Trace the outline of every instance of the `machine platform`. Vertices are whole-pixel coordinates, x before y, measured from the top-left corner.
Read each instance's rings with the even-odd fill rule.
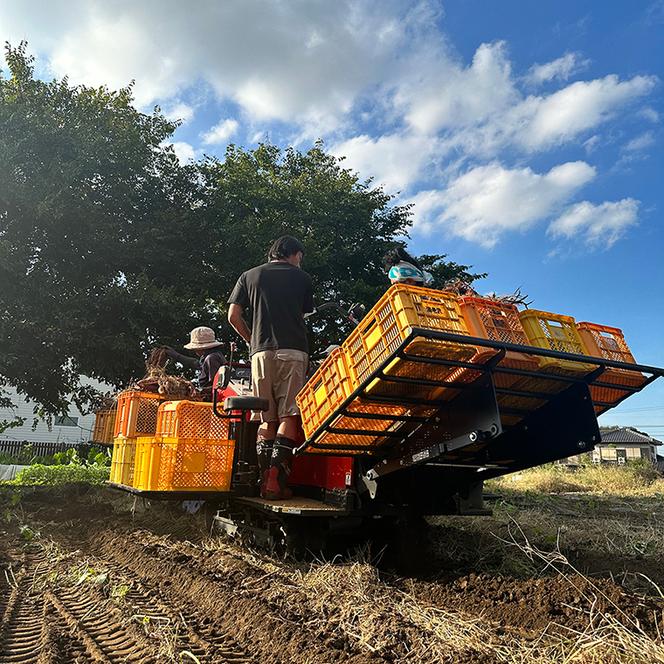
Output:
[[[344,516],[348,514],[348,511],[339,507],[327,504],[321,501],[309,498],[297,497],[281,500],[268,500],[257,497],[241,497],[234,499],[234,504],[243,504],[269,512],[313,517],[320,516]]]
[[[185,501],[197,500],[210,501],[218,501],[229,497],[229,492],[209,491],[150,491],[138,489],[122,484],[107,482],[106,485],[112,488],[123,491],[148,500],[162,500]]]

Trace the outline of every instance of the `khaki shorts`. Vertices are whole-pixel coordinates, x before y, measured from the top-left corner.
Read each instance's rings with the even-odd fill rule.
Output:
[[[308,365],[308,354],[302,351],[291,349],[259,351],[251,356],[252,386],[254,396],[267,399],[270,405],[267,411],[253,413],[253,419],[265,422],[275,422],[282,418],[300,414],[296,402],[296,396],[306,382],[306,373]]]

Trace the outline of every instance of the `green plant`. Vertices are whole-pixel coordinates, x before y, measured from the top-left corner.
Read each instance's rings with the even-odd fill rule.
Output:
[[[48,466],[44,465],[37,465],[31,466],[21,471],[14,480],[10,481],[9,484],[24,486],[55,486],[69,484],[85,484],[100,485],[109,479],[109,468],[105,466],[68,464]]]
[[[110,592],[110,597],[117,601],[123,601],[130,589],[130,586],[125,584],[121,584],[119,585],[113,585]]]

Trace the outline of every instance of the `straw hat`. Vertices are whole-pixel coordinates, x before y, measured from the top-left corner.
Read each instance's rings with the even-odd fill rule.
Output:
[[[202,326],[193,329],[190,333],[190,342],[184,346],[185,349],[194,350],[202,350],[214,348],[224,344],[216,339],[214,331],[208,327]]]

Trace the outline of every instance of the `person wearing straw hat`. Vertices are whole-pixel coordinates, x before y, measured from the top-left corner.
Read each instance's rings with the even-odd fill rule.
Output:
[[[195,381],[198,388],[205,395],[210,395],[215,375],[225,362],[225,356],[219,349],[224,343],[217,340],[214,332],[211,328],[204,326],[193,328],[190,333],[190,342],[183,347],[194,352],[198,355],[198,359],[180,353],[170,347],[166,348],[167,356],[172,360],[190,368],[196,368],[196,376]]]

